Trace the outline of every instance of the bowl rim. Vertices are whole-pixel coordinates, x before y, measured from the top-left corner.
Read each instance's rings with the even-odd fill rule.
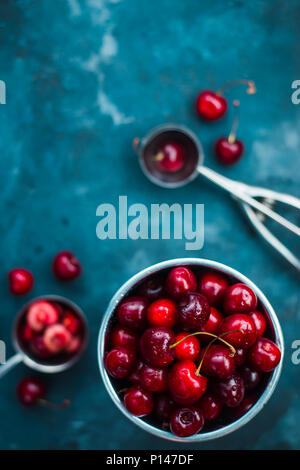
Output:
[[[284,341],[281,326],[273,308],[268,300],[260,289],[249,279],[244,275],[235,269],[218,262],[202,258],[178,258],[160,262],[140,271],[121,286],[112,298],[103,317],[98,336],[97,352],[100,374],[109,395],[115,404],[128,419],[142,429],[157,437],[177,442],[190,443],[201,442],[223,437],[235,431],[243,426],[255,417],[262,409],[266,404],[272,395],[277,385],[281,373],[284,355]],[[183,438],[176,436],[170,432],[158,428],[140,418],[133,415],[127,411],[111,382],[110,378],[105,368],[103,359],[104,355],[105,341],[106,330],[110,319],[118,304],[125,296],[131,288],[151,274],[161,271],[163,269],[181,266],[196,266],[218,270],[237,279],[237,280],[246,284],[254,291],[266,310],[273,328],[275,338],[274,342],[278,345],[281,351],[281,359],[278,365],[273,372],[265,389],[253,407],[247,413],[237,420],[219,429]]]

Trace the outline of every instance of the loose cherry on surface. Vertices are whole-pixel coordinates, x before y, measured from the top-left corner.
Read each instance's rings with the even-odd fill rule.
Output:
[[[174,401],[170,395],[169,393],[165,392],[158,394],[154,396],[154,411],[155,415],[159,421],[163,423],[167,422],[168,423],[170,419],[171,413],[175,410],[176,406]]]
[[[162,298],[157,300],[150,304],[147,310],[147,317],[148,321],[151,326],[160,326],[170,328],[174,326],[177,320],[177,306],[175,302],[171,300],[166,298]]]
[[[225,317],[222,323],[219,330],[219,335],[224,335],[224,337],[229,343],[238,348],[244,348],[246,349],[252,346],[255,342],[257,337],[257,333],[255,325],[249,315],[243,314],[235,314]]]
[[[76,257],[72,252],[68,250],[64,250],[56,254],[53,261],[53,272],[56,277],[62,280],[72,280],[78,278],[82,272],[82,268],[80,263]]]
[[[146,327],[147,321],[147,309],[149,302],[145,297],[139,296],[132,296],[125,299],[120,303],[117,309],[117,317],[119,322],[123,325],[134,330],[142,330]]]
[[[256,309],[257,303],[257,298],[255,294],[251,288],[246,285],[242,283],[236,283],[229,287],[225,293],[223,304],[225,310],[227,314],[231,314],[242,313],[247,314]]]
[[[223,275],[216,272],[206,272],[200,278],[198,291],[206,297],[210,305],[214,306],[218,305],[221,301],[229,284],[227,280]]]
[[[115,347],[122,346],[131,348],[135,349],[138,341],[138,337],[136,333],[128,328],[123,326],[124,325],[117,324],[113,329],[111,333],[111,338],[112,346]]]
[[[236,420],[243,416],[244,415],[252,408],[256,401],[254,397],[250,395],[246,395],[248,396],[245,396],[241,403],[236,407],[232,409],[231,414],[233,419],[234,418]]]
[[[200,360],[204,357],[201,367],[201,374],[216,377],[222,379],[231,376],[235,369],[236,364],[232,353],[228,347],[222,345],[216,344],[211,344],[206,351],[206,349],[202,349],[199,358]]]
[[[72,336],[68,329],[64,325],[60,324],[54,324],[47,327],[43,335],[43,339],[46,347],[51,353],[57,353],[67,348],[72,338]]]
[[[234,357],[235,363],[237,368],[244,364],[245,361],[247,356],[247,350],[242,348],[236,348],[236,351]]]
[[[19,400],[22,404],[26,406],[30,406],[36,404],[39,400],[43,399],[46,394],[46,387],[42,381],[35,377],[24,377],[19,383],[17,387],[17,395]]]
[[[140,373],[140,380],[139,382],[142,388],[148,391],[153,392],[163,392],[167,390],[167,372],[166,368],[155,368],[146,364],[141,368]]]
[[[181,342],[174,347],[177,360],[183,360],[188,359],[194,361],[196,360],[200,352],[200,344],[199,340],[195,336],[191,336],[187,338],[187,332],[182,332],[177,334],[174,340],[174,343]],[[180,340],[184,339],[183,341]]]
[[[59,314],[58,310],[55,305],[45,300],[37,300],[30,305],[28,309],[27,316],[27,322],[31,329],[37,332],[41,331],[47,326],[57,323],[59,319]]]
[[[119,346],[120,347],[113,348],[107,355],[105,359],[105,366],[107,371],[112,377],[120,379],[127,377],[134,368],[136,363],[136,359],[134,350],[127,348]]]
[[[197,369],[195,363],[190,360],[182,360],[184,361],[179,361],[174,364],[169,371],[168,384],[170,392],[175,402],[184,405],[190,405],[194,404],[205,394],[207,386],[207,378],[201,375],[196,375]]]
[[[80,329],[82,325],[80,319],[70,310],[66,310],[64,314],[64,316],[62,320],[62,323],[73,335],[77,333]]]
[[[174,333],[170,329],[163,327],[153,327],[147,329],[143,334],[140,339],[140,350],[143,357],[146,362],[154,367],[164,367],[170,364],[175,358],[175,351],[170,347],[174,341]]]
[[[276,344],[267,338],[259,337],[256,342],[248,351],[247,359],[249,363],[257,370],[261,372],[268,372],[273,371],[280,361],[281,357],[281,353],[279,349]]]
[[[219,329],[224,317],[218,309],[214,307],[210,307],[210,315],[208,320],[204,326],[199,331],[206,332],[213,334],[218,334]],[[209,343],[211,340],[211,336],[207,335],[202,335],[201,338],[201,342],[205,343]]]
[[[214,391],[225,405],[229,407],[234,407],[239,405],[242,401],[244,397],[245,392],[245,388],[244,383],[242,377],[238,373],[234,373],[229,377],[220,381],[216,382],[214,385]]]
[[[182,297],[179,302],[178,307],[179,322],[181,326],[185,329],[192,329],[199,330],[206,324],[209,319],[210,313],[210,307],[208,302],[206,298],[202,294],[195,292],[189,292]]]
[[[205,421],[211,421],[217,418],[221,411],[222,411],[223,405],[221,401],[218,397],[218,396],[212,393],[208,392],[201,398],[198,404],[203,414]]]
[[[256,310],[253,310],[255,311],[249,313],[250,318],[251,318],[254,323],[256,327],[257,332],[257,336],[261,336],[264,334],[267,324],[267,322],[264,316],[260,311]]]
[[[124,404],[126,409],[132,414],[138,417],[143,417],[150,414],[152,411],[154,406],[152,394],[136,384],[126,391],[124,397]]]
[[[183,146],[179,142],[173,141],[168,141],[163,143],[163,144],[159,149],[158,153],[154,156],[154,160],[155,160],[159,169],[165,172],[174,172],[178,171],[183,167],[185,158],[185,151]]]
[[[201,431],[204,425],[204,418],[202,413],[198,406],[186,406],[176,410],[171,414],[170,425],[171,431],[176,435],[180,437],[187,437],[195,434]]]
[[[178,299],[188,292],[197,291],[197,280],[193,272],[189,268],[185,267],[174,267],[169,273],[167,277],[165,287],[168,294],[174,299]]]
[[[216,140],[215,145],[215,151],[218,161],[223,165],[229,166],[234,164],[238,162],[242,156],[244,152],[244,145],[242,141],[236,138],[236,132],[238,124],[238,116],[237,112],[236,112],[231,131],[228,137],[221,137]],[[236,110],[239,105],[239,103],[236,99],[233,103]]]
[[[262,375],[262,373],[257,371],[250,366],[246,364],[239,369],[239,373],[240,373],[244,381],[246,391],[247,390],[251,390],[255,388],[259,383],[261,379]]]
[[[9,288],[10,292],[15,295],[22,295],[27,293],[31,291],[33,287],[34,283],[34,278],[31,272],[26,269],[22,268],[15,268],[10,270],[8,274]]]
[[[158,276],[157,277],[151,278],[145,281],[139,286],[138,291],[138,295],[144,297],[148,299],[152,302],[160,298],[164,297],[164,283],[163,279]]]

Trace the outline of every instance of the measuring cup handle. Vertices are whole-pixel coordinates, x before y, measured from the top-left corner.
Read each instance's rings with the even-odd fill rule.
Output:
[[[9,359],[1,366],[0,367],[0,378],[1,378],[9,371],[14,367],[21,362],[22,362],[23,358],[21,354],[19,353],[17,353]]]

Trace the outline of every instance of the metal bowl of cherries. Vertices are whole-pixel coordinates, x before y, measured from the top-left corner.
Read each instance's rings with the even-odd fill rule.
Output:
[[[282,366],[284,347],[282,332],[276,315],[268,300],[256,285],[238,271],[217,262],[194,258],[186,258],[166,261],[147,268],[134,276],[120,288],[111,301],[106,312],[99,332],[98,357],[101,375],[109,395],[124,415],[141,428],[157,436],[175,441],[195,442],[213,439],[224,436],[238,429],[258,414],[271,396],[278,382]]]

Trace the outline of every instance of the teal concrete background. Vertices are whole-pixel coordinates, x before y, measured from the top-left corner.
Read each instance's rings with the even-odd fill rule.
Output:
[[[291,82],[300,78],[299,41],[300,6],[298,1],[190,0],[5,0],[0,3],[0,77],[7,85],[7,105],[0,105],[0,224],[1,242],[0,265],[1,283],[0,336],[7,344],[7,355],[13,354],[10,338],[14,316],[22,304],[31,297],[14,298],[7,292],[6,272],[18,264],[32,270],[37,281],[32,296],[48,293],[63,294],[78,303],[87,314],[91,335],[89,347],[81,362],[68,372],[45,378],[51,400],[72,399],[72,407],[56,412],[39,407],[25,409],[16,401],[15,388],[18,381],[31,371],[21,365],[0,381],[0,447],[6,449],[178,449],[192,447],[162,441],[140,431],[125,419],[108,397],[97,370],[96,343],[99,325],[108,302],[118,287],[137,271],[159,261],[180,256],[199,256],[223,262],[239,270],[256,282],[272,303],[282,324],[286,343],[286,354],[282,378],[274,396],[259,416],[238,432],[220,440],[196,446],[197,449],[300,449],[299,367],[291,363],[291,342],[300,337],[300,311],[299,276],[256,236],[233,201],[207,182],[199,179],[187,187],[172,191],[155,187],[142,176],[131,146],[133,137],[144,135],[151,127],[169,121],[188,125],[201,139],[206,155],[206,164],[232,178],[290,193],[299,197],[300,108],[291,103]],[[205,203],[205,245],[199,253],[185,251],[183,240],[131,241],[100,241],[96,236],[96,207],[103,202],[116,203],[119,195],[127,195],[129,203]],[[230,90],[226,97],[241,100],[239,136],[246,144],[245,157],[235,168],[223,169],[215,161],[211,147],[216,137],[230,131],[232,109],[222,121],[212,124],[201,123],[194,114],[193,101],[198,91],[204,88],[216,89],[226,81],[237,78],[250,78],[256,81],[257,95],[247,96],[242,87]],[[85,268],[82,278],[68,285],[61,284],[52,277],[50,266],[53,255],[63,248],[74,250]]]

